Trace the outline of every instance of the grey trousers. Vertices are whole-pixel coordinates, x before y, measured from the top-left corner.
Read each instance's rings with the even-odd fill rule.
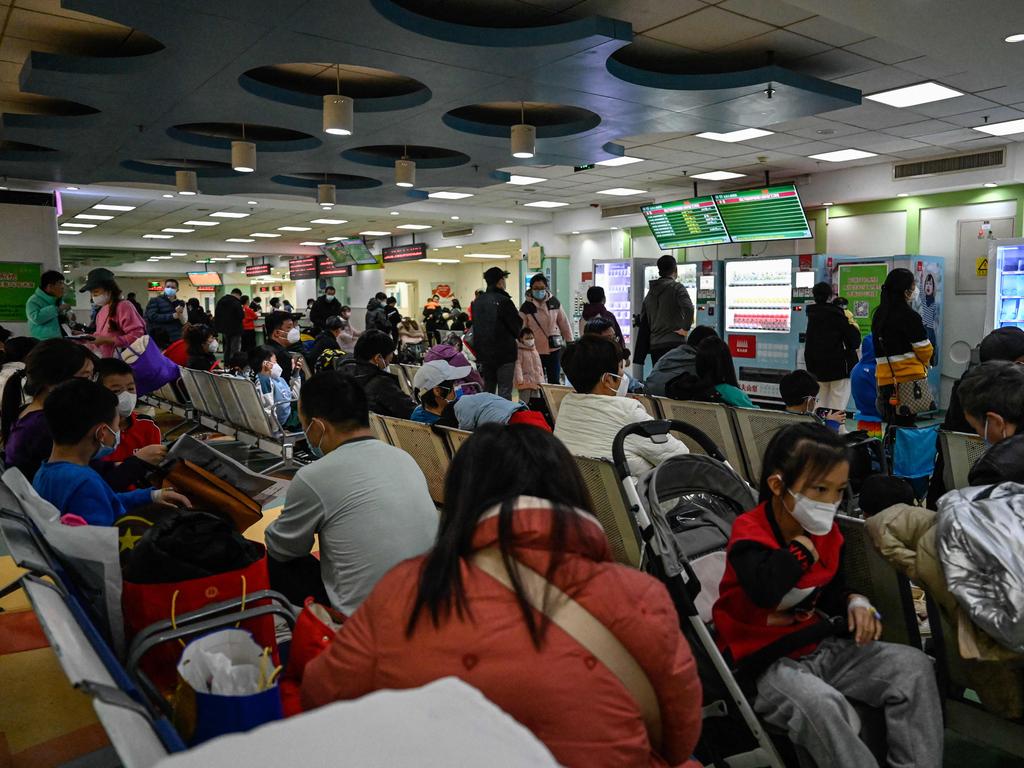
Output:
[[[847,697],[872,707],[884,709],[888,743],[887,764],[893,768],[936,768],[942,765],[943,721],[932,662],[920,650],[897,644],[874,642],[862,647],[847,639],[829,638],[814,652],[798,660],[786,658],[778,660],[759,678],[754,708],[765,722],[787,731],[790,739],[808,752],[820,768],[867,768],[879,765],[870,750],[859,738],[860,719]]]

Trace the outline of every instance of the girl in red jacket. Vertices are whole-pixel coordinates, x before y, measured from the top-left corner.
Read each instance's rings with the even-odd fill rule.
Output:
[[[424,556],[403,562],[387,573],[325,651],[306,667],[300,692],[306,709],[341,699],[353,699],[377,690],[419,687],[444,676],[456,676],[475,687],[544,742],[561,765],[612,768],[687,764],[697,741],[701,723],[701,689],[691,652],[679,629],[679,618],[663,585],[649,576],[613,562],[603,529],[588,511],[592,505],[574,460],[556,438],[533,427],[488,425],[478,428],[454,457],[446,482],[446,502],[435,547]],[[549,615],[565,617],[552,585],[589,613],[634,662],[649,683],[649,695],[638,695]],[[531,577],[545,587],[534,591],[525,586]],[[532,607],[531,599],[542,600],[547,615]]]
[[[885,711],[889,765],[925,767],[942,765],[943,725],[935,678],[929,659],[919,649],[877,641],[882,633],[881,617],[867,598],[845,589],[842,567],[843,538],[834,519],[848,482],[849,462],[844,442],[826,426],[804,423],[780,430],[769,443],[763,464],[759,506],[736,519],[729,542],[727,565],[713,613],[721,647],[741,666],[757,664],[755,711],[768,723],[786,730],[792,741],[809,752],[817,765],[837,768],[874,766],[878,763],[859,737],[860,721],[848,698]],[[825,620],[825,616],[844,616],[851,636],[804,642],[781,657],[764,661],[771,645]]]

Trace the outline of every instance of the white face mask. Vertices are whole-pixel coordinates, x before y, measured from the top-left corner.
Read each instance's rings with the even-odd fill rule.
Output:
[[[287,338],[288,343],[292,344],[296,343],[300,341],[300,331],[298,327],[294,327],[288,331]]]
[[[128,391],[124,391],[118,394],[118,404],[117,409],[120,416],[127,418],[133,411],[137,403],[137,394]]]
[[[109,293],[101,294],[92,297],[92,300],[95,305],[101,307],[107,305],[110,301],[111,297]]]
[[[794,506],[790,513],[807,532],[819,536],[826,535],[831,531],[840,502],[833,503],[814,501],[800,494],[788,491],[795,501]]]
[[[276,362],[272,364],[270,372],[270,376],[275,379],[281,378],[283,371],[282,367]]]
[[[207,346],[208,351],[212,354],[217,352],[219,349],[219,342],[215,339],[211,339]]]
[[[529,348],[534,348],[536,343],[534,339],[530,339],[528,340],[524,340],[524,345]]]
[[[627,394],[629,383],[627,377],[624,375],[617,376],[612,374],[608,374],[618,379],[615,395],[617,397],[623,397]]]

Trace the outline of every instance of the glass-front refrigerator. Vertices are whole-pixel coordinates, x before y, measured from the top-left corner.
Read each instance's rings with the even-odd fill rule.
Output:
[[[632,292],[633,265],[631,261],[620,260],[618,261],[598,261],[594,263],[594,285],[604,289],[606,297],[606,307],[616,318],[623,335],[625,344],[630,348],[632,343],[632,315],[633,311]]]
[[[1024,239],[995,240],[990,246],[987,267],[989,280],[988,297],[988,310],[986,322],[986,332],[1002,327],[1018,327],[1024,329]]]

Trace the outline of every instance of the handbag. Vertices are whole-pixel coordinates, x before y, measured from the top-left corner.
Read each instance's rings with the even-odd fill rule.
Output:
[[[662,742],[662,723],[659,703],[651,682],[636,660],[610,630],[581,605],[530,568],[513,559],[512,563],[530,605],[569,635],[616,676],[634,699],[639,708],[652,748],[658,752]],[[471,562],[511,591],[514,587],[498,549],[493,547],[476,552]]]
[[[165,355],[147,334],[138,338],[130,345],[119,352],[122,361],[131,366],[135,380],[137,394],[141,396],[154,392],[167,384],[177,380],[180,376],[179,366]]]
[[[889,398],[889,404],[897,415],[904,416],[913,416],[936,409],[936,404],[928,383],[927,378],[923,378],[904,382],[897,382],[892,363],[887,354],[886,356],[891,375],[894,382],[892,392]]]
[[[330,607],[317,603],[310,596],[307,600],[294,625],[287,663],[280,679],[280,686],[283,709],[285,717],[301,713],[300,689],[305,667],[326,649],[346,619],[342,613]]]
[[[214,474],[188,459],[178,459],[162,480],[162,487],[170,487],[181,492],[192,502],[195,507],[219,513],[228,516],[241,534],[262,518],[262,506],[246,494]]]

